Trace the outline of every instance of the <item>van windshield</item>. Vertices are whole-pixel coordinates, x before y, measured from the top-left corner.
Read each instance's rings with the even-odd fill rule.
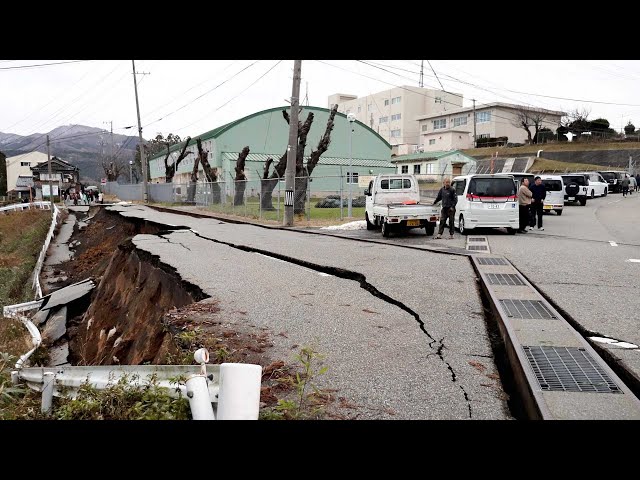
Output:
[[[472,178],[469,185],[468,194],[484,197],[508,197],[516,194],[514,181],[510,178]]]
[[[602,172],[600,173],[603,178],[608,181],[609,180],[615,179],[616,177],[615,173],[611,172]]]
[[[563,185],[561,181],[559,180],[542,180],[542,182],[545,186],[546,187],[546,191],[563,191]]]

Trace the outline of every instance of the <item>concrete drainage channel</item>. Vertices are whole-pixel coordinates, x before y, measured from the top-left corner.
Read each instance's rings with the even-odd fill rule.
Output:
[[[471,260],[498,326],[513,374],[515,385],[522,400],[524,412],[527,418],[550,420],[589,419],[640,419],[640,402],[625,384],[589,344],[507,259],[498,255],[472,255]],[[474,240],[468,237],[468,246],[482,245],[482,239]]]

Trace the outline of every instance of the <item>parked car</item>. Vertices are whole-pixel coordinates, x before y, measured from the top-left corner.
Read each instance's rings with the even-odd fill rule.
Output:
[[[582,174],[565,174],[561,176],[564,183],[564,198],[565,202],[578,202],[583,206],[585,206],[587,201],[587,196],[588,180],[586,175]]]
[[[621,180],[628,174],[624,171],[610,170],[612,171],[601,171],[597,172],[608,182],[608,193],[621,193],[622,189],[621,184]]]
[[[471,230],[478,227],[501,228],[506,228],[509,234],[515,234],[519,224],[519,212],[517,198],[517,186],[512,174],[497,174],[487,175],[477,174],[454,177],[452,186],[456,189],[458,199],[454,224],[459,230],[461,234],[469,234]]]
[[[604,179],[600,173],[596,172],[580,172],[587,176],[589,181],[588,184],[587,195],[591,198],[603,196],[606,196],[608,192],[608,182]]]
[[[555,211],[558,216],[562,215],[564,204],[564,183],[561,175],[546,175],[540,175],[542,182],[545,186],[546,190],[546,196],[543,205],[543,212],[549,213],[551,211]]]

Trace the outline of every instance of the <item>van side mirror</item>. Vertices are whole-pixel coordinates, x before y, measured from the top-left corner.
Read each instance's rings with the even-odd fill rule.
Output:
[[[370,196],[371,194],[368,188],[366,190],[365,188],[364,195],[366,196]]]

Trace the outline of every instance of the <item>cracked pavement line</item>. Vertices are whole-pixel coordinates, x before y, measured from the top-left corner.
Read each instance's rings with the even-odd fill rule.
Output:
[[[291,257],[243,245],[239,245],[211,238],[203,235],[194,230],[190,230],[194,235],[205,240],[224,245],[246,252],[257,253],[310,269],[316,271],[330,274],[340,278],[352,280],[359,282],[360,287],[372,294],[372,295],[400,308],[414,317],[418,323],[419,327],[430,340],[428,345],[445,365],[450,372],[453,384],[457,382],[457,377],[453,368],[449,362],[445,360],[443,352],[445,348],[444,337],[437,341],[426,329],[424,321],[421,319],[419,314],[401,302],[385,294],[380,291],[367,281],[365,275],[360,273],[335,267],[331,267],[320,265]],[[469,418],[472,418],[472,409],[469,396],[462,384],[458,383],[467,404],[469,414]]]

